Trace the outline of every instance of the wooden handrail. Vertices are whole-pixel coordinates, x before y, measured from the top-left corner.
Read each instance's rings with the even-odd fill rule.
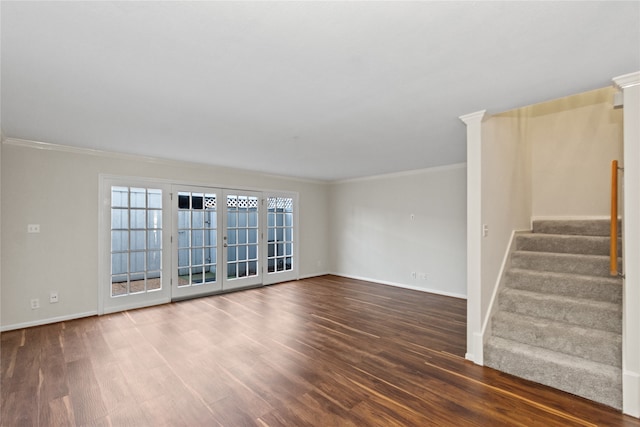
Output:
[[[618,161],[613,159],[611,167],[611,208],[610,231],[610,272],[611,276],[618,276],[618,256],[617,252],[618,246]]]

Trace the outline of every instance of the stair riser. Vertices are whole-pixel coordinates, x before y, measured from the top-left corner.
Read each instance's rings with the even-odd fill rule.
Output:
[[[499,309],[519,314],[568,323],[573,325],[617,333],[621,333],[622,327],[622,318],[620,310],[605,309],[581,303],[567,304],[560,301],[548,300],[550,299],[542,300],[530,297],[512,296],[506,293],[501,293],[499,300]]]
[[[612,283],[611,279],[605,278],[600,279],[600,281],[579,276],[558,278],[554,277],[545,277],[544,273],[532,272],[515,272],[509,269],[505,276],[505,286],[510,288],[542,293],[542,294],[568,296],[615,303],[622,303],[622,285],[620,280],[615,280],[619,283]]]
[[[533,221],[533,232],[536,233],[553,234],[570,235],[597,236],[610,236],[610,220],[586,220],[578,221],[574,220],[570,221],[546,220]],[[618,220],[618,230],[620,234],[621,224]]]
[[[565,327],[517,320],[512,318],[503,320],[497,315],[492,324],[492,335],[530,345],[579,357],[596,362],[606,364],[617,367],[621,367],[621,336],[605,334],[591,331],[585,331],[577,332]]]
[[[545,271],[604,277],[610,277],[609,262],[607,257],[558,255],[554,254],[525,252],[515,252],[512,256],[512,267],[516,268],[540,271]],[[619,272],[621,269],[621,262],[619,262]]]
[[[516,237],[516,246],[517,250],[542,252],[565,253],[608,256],[610,252],[610,242],[608,237],[564,236],[527,234]],[[618,253],[620,257],[622,253],[622,244],[620,240],[618,243]]]
[[[551,362],[527,357],[521,354],[515,354],[503,349],[496,349],[490,343],[484,350],[484,365],[523,378],[546,385],[592,400],[597,401],[620,410],[622,403],[622,397],[621,376],[614,378],[586,371],[578,366],[569,367],[565,366],[559,367]]]

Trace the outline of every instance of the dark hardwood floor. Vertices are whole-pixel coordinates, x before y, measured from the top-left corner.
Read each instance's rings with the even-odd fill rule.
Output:
[[[601,405],[571,395],[472,364],[464,359],[466,335],[466,301],[332,276],[315,278],[109,315],[1,333],[1,414],[3,426],[52,426],[75,425],[108,426],[492,426],[640,426],[639,421]]]

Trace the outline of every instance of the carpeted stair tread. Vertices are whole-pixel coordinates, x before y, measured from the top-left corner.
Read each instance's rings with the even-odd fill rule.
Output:
[[[620,304],[554,295],[549,295],[509,288],[504,288],[500,293],[498,306],[500,310],[557,321],[579,326],[617,333],[621,333],[622,325],[622,317]]]
[[[620,409],[622,405],[621,355],[622,351],[622,304],[623,286],[621,277],[610,277],[609,264],[609,220],[538,220],[533,222],[533,232],[516,234],[508,266],[503,278],[489,328],[490,334],[484,346],[484,365],[562,390]],[[622,259],[618,258],[620,272]]]
[[[621,304],[622,300],[622,279],[614,277],[600,277],[562,273],[510,268],[505,275],[505,286],[510,288],[547,294],[552,294]]]
[[[549,234],[525,233],[516,236],[516,249],[522,251],[531,251],[561,253],[566,253],[609,256],[610,250],[610,238],[607,236],[583,236],[571,235]],[[618,243],[618,253],[621,254],[621,239]]]
[[[533,233],[556,234],[572,235],[595,236],[610,236],[610,220],[539,220],[533,221]],[[619,221],[618,230],[621,231],[620,221]]]
[[[518,250],[513,252],[511,259],[511,267],[516,268],[543,271],[557,272],[606,277],[610,277],[609,264],[609,257],[601,255],[586,255],[558,253],[523,251]],[[622,265],[620,259],[618,264]]]
[[[484,365],[523,378],[543,384],[620,409],[622,405],[622,376],[620,368],[541,348],[493,336],[487,342],[484,355]]]
[[[600,363],[604,363],[616,367],[621,368],[621,334],[566,324],[567,323],[502,311],[494,316],[492,326],[492,334],[498,337],[563,353]]]

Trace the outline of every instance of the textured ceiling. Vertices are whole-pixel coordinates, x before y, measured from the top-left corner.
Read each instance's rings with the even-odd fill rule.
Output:
[[[610,85],[612,77],[640,70],[640,2],[101,2],[1,2],[1,126],[7,137],[242,168],[304,178],[334,180],[465,162],[465,128],[458,116],[484,109],[497,112]]]

